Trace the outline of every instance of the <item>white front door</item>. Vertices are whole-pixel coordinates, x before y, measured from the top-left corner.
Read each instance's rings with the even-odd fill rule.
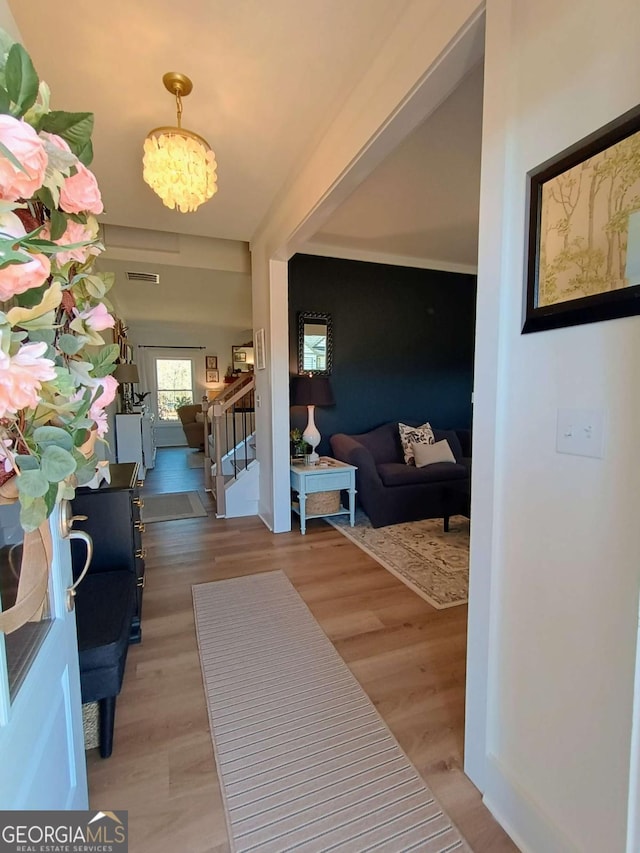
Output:
[[[60,510],[57,506],[50,520],[53,543],[53,563],[50,580],[48,614],[38,622],[29,622],[9,636],[0,633],[0,810],[19,809],[87,809],[88,799],[82,721],[75,614],[66,607],[66,589],[73,584],[69,542],[60,538],[59,529]],[[16,575],[16,550],[11,553],[17,527],[11,515],[16,507],[0,507],[6,524],[0,526],[0,555],[5,557],[0,569]]]

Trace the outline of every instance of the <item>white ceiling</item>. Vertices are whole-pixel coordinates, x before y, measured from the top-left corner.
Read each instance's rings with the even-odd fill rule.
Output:
[[[467,75],[445,102],[407,138],[394,151],[331,216],[309,244],[309,252],[319,245],[330,253],[367,257],[394,255],[409,263],[414,260],[439,266],[476,266],[477,260],[483,78],[482,62]]]
[[[249,242],[278,195],[320,141],[347,95],[364,73],[410,0],[186,0],[180,7],[168,0],[111,0],[107,3],[65,0],[63,6],[47,0],[8,0],[22,37],[40,75],[52,87],[53,108],[95,112],[93,165],[106,204],[102,223],[132,229],[128,243],[123,228],[118,231],[120,251],[112,249],[114,230],[105,229],[107,250],[99,266],[117,272],[113,295],[120,316],[141,322],[251,326],[249,261],[245,243],[216,243],[214,250],[193,242],[206,238]],[[482,72],[479,67],[333,214],[307,248],[311,252],[441,268],[474,267],[477,251]],[[194,82],[194,92],[184,100],[183,126],[208,138],[219,164],[219,192],[195,213],[183,214],[168,210],[142,180],[142,144],[149,129],[175,121],[175,101],[163,87],[161,76],[170,69],[188,74]],[[161,287],[128,283],[125,270],[160,272]],[[245,266],[226,262],[240,251],[248,257]]]
[[[40,75],[52,87],[54,108],[95,112],[94,164],[105,204],[104,223],[248,241],[283,185],[317,143],[347,93],[363,73],[405,7],[408,0],[187,0],[180,5],[168,0],[111,0],[107,3],[66,0],[61,4],[45,0],[8,0],[17,24]],[[183,214],[167,209],[141,179],[142,142],[150,128],[175,122],[175,100],[163,87],[161,76],[170,69],[188,74],[194,82],[194,92],[184,100],[183,125],[207,138],[218,158],[219,192],[195,213]]]

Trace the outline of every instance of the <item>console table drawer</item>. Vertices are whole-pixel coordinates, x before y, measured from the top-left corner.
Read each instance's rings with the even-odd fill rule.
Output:
[[[305,479],[305,490],[307,494],[324,491],[332,491],[349,488],[351,484],[351,472],[347,471],[335,471],[337,472],[307,475]]]

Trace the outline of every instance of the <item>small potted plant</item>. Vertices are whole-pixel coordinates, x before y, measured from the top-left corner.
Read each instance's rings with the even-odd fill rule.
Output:
[[[290,452],[292,458],[302,458],[310,451],[310,447],[303,438],[301,430],[299,428],[295,428],[290,431]]]

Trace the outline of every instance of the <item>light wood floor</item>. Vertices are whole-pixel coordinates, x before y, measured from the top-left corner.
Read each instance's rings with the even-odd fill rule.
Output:
[[[272,535],[258,518],[219,520],[212,514],[207,518],[149,524],[143,539],[147,552],[142,645],[130,647],[122,693],[118,699],[113,756],[103,761],[95,749],[87,753],[91,808],[128,810],[131,853],[167,853],[229,850],[203,692],[194,627],[191,584],[282,568],[378,709],[391,731],[477,853],[501,853],[517,849],[483,806],[479,793],[462,771],[463,751],[466,606],[436,611],[324,521],[312,519],[303,538],[295,521],[292,533]],[[186,468],[186,449],[160,449],[156,467],[147,477],[143,493],[200,490],[205,505],[212,510],[210,498],[202,490],[202,471]]]

